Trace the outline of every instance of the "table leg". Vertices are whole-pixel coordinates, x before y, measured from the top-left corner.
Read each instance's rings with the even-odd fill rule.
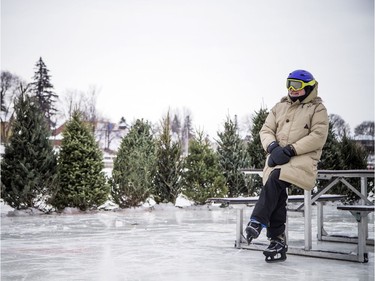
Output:
[[[320,241],[322,240],[323,232],[324,223],[323,222],[323,206],[322,202],[316,202],[317,206],[317,237],[318,241]]]
[[[311,191],[306,191],[305,189],[304,194],[304,222],[305,226],[304,230],[305,248],[306,251],[312,249],[312,231],[311,212]]]
[[[364,262],[365,260],[366,239],[365,229],[364,218],[361,213],[360,215],[359,213],[358,232],[358,258],[360,262]]]
[[[361,177],[361,194],[362,194],[366,197],[368,196],[367,191],[367,178],[365,177]],[[362,218],[364,226],[365,237],[367,240],[368,236],[368,217],[366,216]],[[361,204],[364,205],[366,204],[365,200],[361,199]]]
[[[366,251],[366,241],[367,237],[366,236],[367,232],[366,234],[367,227],[366,229],[367,222],[368,221],[364,219],[368,217],[369,212],[353,211],[351,211],[352,214],[356,219],[358,223],[358,244],[357,249],[358,261],[361,262],[367,262],[368,260],[367,254]]]
[[[236,248],[241,248],[241,244],[243,229],[243,208],[238,208],[237,211],[236,229],[236,239],[235,244]]]

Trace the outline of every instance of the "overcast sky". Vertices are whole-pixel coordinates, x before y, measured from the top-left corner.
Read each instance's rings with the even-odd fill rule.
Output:
[[[352,130],[363,121],[374,121],[374,0],[191,0],[1,0],[1,70],[7,70],[31,82],[36,62],[41,56],[50,71],[51,80],[56,92],[61,98],[71,90],[86,91],[93,85],[99,90],[98,107],[103,116],[117,122],[123,115],[129,123],[138,118],[143,118],[155,123],[159,122],[169,109],[182,111],[186,109],[190,111],[194,127],[216,138],[216,132],[223,129],[223,124],[227,116],[237,115],[240,123],[263,106],[269,109],[287,93],[285,85],[287,74],[296,69],[305,69],[311,72],[319,83],[319,92],[330,114],[338,114],[349,124]]]

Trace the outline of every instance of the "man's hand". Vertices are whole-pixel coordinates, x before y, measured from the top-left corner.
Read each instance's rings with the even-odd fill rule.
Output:
[[[295,156],[295,152],[292,146],[290,145],[285,146],[287,147],[283,147],[277,146],[273,148],[269,157],[268,162],[268,166],[270,167],[274,167],[277,165],[282,165],[287,163],[290,161],[291,157]]]

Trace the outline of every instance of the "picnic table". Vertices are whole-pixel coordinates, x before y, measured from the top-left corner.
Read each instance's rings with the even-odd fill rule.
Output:
[[[288,202],[294,202],[301,203],[298,207],[292,210],[303,212],[304,216],[304,248],[299,248],[289,247],[288,253],[307,256],[327,258],[364,262],[368,261],[366,250],[366,245],[368,229],[368,223],[367,216],[371,211],[373,207],[373,203],[367,199],[367,179],[374,177],[374,170],[318,170],[318,179],[325,179],[329,181],[320,191],[312,195],[311,191],[304,191],[304,195],[292,195],[288,197]],[[327,251],[321,249],[317,250],[312,248],[312,204],[316,202],[317,208],[317,212],[318,240],[348,242],[353,242],[353,239],[345,238],[338,239],[332,236],[328,235],[324,228],[324,221],[323,208],[324,202],[331,201],[338,201],[343,199],[346,195],[336,195],[326,194],[327,191],[340,182],[341,182],[361,198],[361,205],[369,206],[367,210],[360,213],[360,221],[358,221],[359,238],[354,241],[358,243],[356,254],[350,253]],[[236,239],[235,246],[238,248],[247,248],[252,249],[252,246],[246,244],[243,238],[243,207],[237,208],[236,233]],[[212,202],[242,206],[249,204],[255,204],[259,197],[244,197],[242,198],[209,198],[207,202]],[[346,180],[349,178],[360,178],[360,191]],[[262,170],[256,169],[245,169],[241,171],[246,174],[257,174],[262,176]],[[255,251],[260,247],[254,247]],[[287,235],[288,226],[285,231]],[[346,210],[341,208],[340,210]]]

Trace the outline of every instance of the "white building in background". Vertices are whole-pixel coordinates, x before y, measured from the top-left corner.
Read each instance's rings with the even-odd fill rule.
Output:
[[[368,153],[367,164],[367,168],[370,169],[374,169],[375,165],[374,146],[375,141],[375,137],[372,135],[358,135],[354,137],[354,139],[355,141],[363,146]]]

